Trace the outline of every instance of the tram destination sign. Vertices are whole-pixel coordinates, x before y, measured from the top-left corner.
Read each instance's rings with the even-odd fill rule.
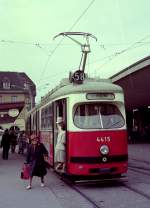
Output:
[[[113,100],[115,97],[116,96],[112,93],[87,93],[86,97],[87,97],[88,100]]]
[[[71,81],[78,84],[82,84],[85,78],[85,74],[84,71],[78,70],[74,72],[71,76]]]

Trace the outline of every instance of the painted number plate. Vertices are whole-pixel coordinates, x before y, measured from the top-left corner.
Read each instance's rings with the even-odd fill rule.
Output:
[[[110,171],[111,173],[110,168],[100,168],[99,171],[101,173],[110,173]]]

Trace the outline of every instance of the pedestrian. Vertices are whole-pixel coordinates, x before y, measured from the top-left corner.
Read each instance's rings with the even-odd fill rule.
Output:
[[[17,135],[15,131],[16,130],[10,130],[10,134],[11,144],[11,152],[14,153],[15,153],[15,151],[17,143]]]
[[[55,170],[58,171],[65,172],[66,160],[66,151],[65,147],[66,141],[66,136],[65,127],[62,117],[58,117],[56,122],[57,124],[58,131],[57,142],[55,148],[55,159],[56,165]]]
[[[0,126],[0,141],[1,143],[3,132],[4,134],[4,131]]]
[[[139,130],[137,125],[134,125],[132,129],[131,138],[133,144],[137,143],[139,138]]]
[[[19,154],[24,154],[24,150],[26,147],[26,136],[24,131],[22,131],[19,136],[18,141],[19,148],[18,153]]]
[[[6,159],[7,161],[9,152],[10,146],[10,137],[8,129],[6,129],[2,137],[1,144],[1,148],[3,148],[2,157],[5,161]]]
[[[44,177],[47,173],[46,166],[45,157],[48,157],[48,152],[45,147],[43,143],[41,143],[39,137],[35,136],[36,135],[31,135],[31,144],[29,146],[27,154],[26,163],[29,164],[30,169],[30,173],[29,184],[26,188],[27,189],[31,189],[32,187],[32,182],[33,176],[37,176],[41,178],[41,187],[44,187]]]

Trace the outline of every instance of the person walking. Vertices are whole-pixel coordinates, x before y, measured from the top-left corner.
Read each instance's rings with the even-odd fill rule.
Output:
[[[55,169],[56,171],[60,171],[61,168],[61,172],[65,172],[66,160],[66,152],[65,148],[66,140],[66,136],[65,127],[62,117],[58,117],[56,123],[57,123],[58,131],[57,142],[55,148],[55,159],[56,165]]]
[[[36,135],[31,135],[31,144],[29,146],[27,154],[26,163],[29,164],[30,173],[29,184],[26,188],[27,189],[31,189],[32,187],[32,182],[33,176],[37,176],[41,178],[41,187],[44,187],[44,177],[47,173],[46,166],[45,157],[48,157],[48,152],[43,143],[41,143],[39,137],[35,136]]]
[[[3,148],[2,157],[4,160],[8,160],[8,156],[10,147],[10,137],[8,129],[6,129],[2,137],[1,144],[1,148]]]
[[[133,126],[133,127],[131,135],[131,139],[133,145],[134,144],[138,142],[139,138],[139,129],[137,125]]]
[[[18,148],[18,154],[24,154],[24,150],[26,147],[26,136],[24,131],[22,131],[19,136],[18,141],[19,150]]]
[[[17,143],[17,135],[15,131],[16,130],[10,130],[10,134],[11,144],[11,152],[14,153],[15,153],[15,151]]]

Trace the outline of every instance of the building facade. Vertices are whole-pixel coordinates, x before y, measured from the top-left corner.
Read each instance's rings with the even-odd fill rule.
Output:
[[[0,74],[0,128],[4,129],[14,127],[20,128],[18,129],[23,130],[25,129],[25,119],[26,113],[34,107],[35,105],[36,87],[34,83],[25,73],[15,72],[1,71]]]

